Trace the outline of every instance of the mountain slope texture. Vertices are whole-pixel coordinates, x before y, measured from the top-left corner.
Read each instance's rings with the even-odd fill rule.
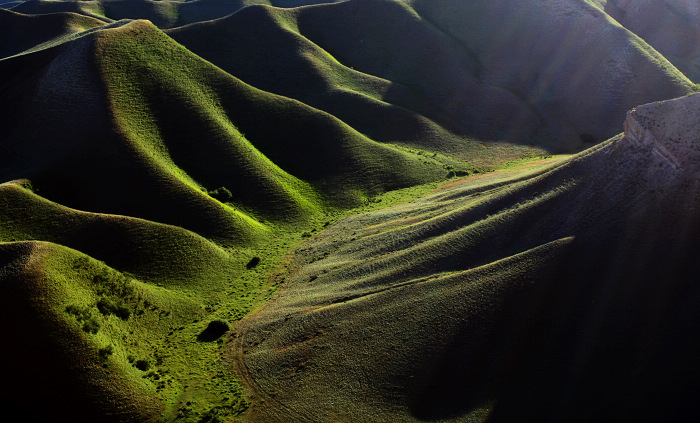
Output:
[[[425,422],[698,421],[700,292],[697,287],[700,218],[698,185],[700,96],[697,92],[697,5],[689,1],[505,0],[164,0],[0,1],[0,316],[7,333],[0,355],[0,406],[27,422]]]
[[[700,96],[637,107],[627,117],[624,135],[571,158],[525,174],[475,177],[442,189],[416,202],[343,220],[297,251],[298,269],[290,275],[279,297],[245,320],[231,351],[263,407],[253,409],[251,421],[322,421],[332,417],[345,421],[659,421],[692,421],[700,415],[692,398],[698,391],[696,357],[700,344],[694,330],[699,316],[693,310],[700,298],[695,282],[698,270],[694,254],[699,230],[696,133],[700,108]]]

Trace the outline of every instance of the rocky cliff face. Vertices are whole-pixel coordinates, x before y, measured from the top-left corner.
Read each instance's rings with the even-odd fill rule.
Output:
[[[624,137],[621,141],[622,145],[629,144],[636,148],[648,150],[659,163],[659,167],[667,167],[686,176],[696,179],[700,174],[697,169],[700,164],[700,117],[697,112],[700,108],[700,94],[695,94],[677,99],[643,105],[635,108],[628,112],[624,125]]]

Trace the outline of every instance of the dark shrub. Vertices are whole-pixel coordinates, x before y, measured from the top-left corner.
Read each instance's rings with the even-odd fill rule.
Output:
[[[100,330],[100,325],[96,318],[92,316],[92,311],[87,307],[83,307],[75,305],[68,305],[65,310],[69,314],[76,318],[77,321],[82,324],[81,327],[83,331],[87,333],[95,334]]]
[[[113,345],[109,345],[105,347],[98,350],[99,357],[103,360],[107,360],[107,358],[113,354]]]
[[[99,322],[93,317],[91,317],[91,318],[83,323],[82,330],[87,333],[95,334],[99,332],[100,326]]]
[[[134,365],[136,368],[142,371],[147,371],[150,367],[150,363],[146,360],[142,359],[135,361]]]
[[[206,329],[198,335],[197,340],[201,342],[212,342],[218,339],[230,330],[230,324],[226,321],[221,319],[217,319],[210,322]]]
[[[233,197],[232,193],[225,187],[220,187],[215,190],[211,191],[209,191],[209,195],[213,198],[223,203],[230,201]]]
[[[131,315],[131,311],[121,300],[117,303],[108,298],[104,297],[98,301],[96,305],[99,311],[104,315],[108,315],[113,314],[122,319],[123,320],[127,320]]]
[[[255,256],[247,263],[246,267],[247,269],[251,269],[257,266],[261,260],[260,257]]]

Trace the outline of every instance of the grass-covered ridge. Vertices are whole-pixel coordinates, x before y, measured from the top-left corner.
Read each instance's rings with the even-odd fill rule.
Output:
[[[0,353],[0,401],[42,421],[168,422],[427,421],[503,422],[524,421],[682,421],[689,414],[700,420],[695,404],[700,387],[697,284],[700,219],[696,170],[697,97],[635,108],[624,125],[630,132],[599,143],[606,134],[619,132],[626,107],[695,89],[666,59],[606,14],[604,1],[562,1],[352,0],[341,2],[306,0],[98,0],[23,2],[25,13],[70,10],[75,13],[27,14],[0,12],[0,83],[0,313],[7,341]],[[570,151],[598,143],[576,155],[554,156],[551,150]]]
[[[226,186],[233,194],[233,202],[268,219],[292,220],[314,212],[319,206],[319,200],[334,206],[357,203],[364,195],[374,195],[384,191],[440,178],[445,174],[440,164],[426,163],[417,156],[371,141],[332,116],[293,100],[254,89],[190,53],[149,23],[136,22],[102,33],[97,42],[96,54],[120,130],[146,148],[146,155],[169,161],[180,169],[180,177],[189,177],[206,187]],[[205,133],[209,141],[202,146],[195,141]]]

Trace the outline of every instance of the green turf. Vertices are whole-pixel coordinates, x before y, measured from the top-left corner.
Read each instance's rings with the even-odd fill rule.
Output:
[[[588,387],[609,374],[594,364],[607,359],[604,341],[581,364],[557,354],[598,334],[607,341],[630,331],[635,337],[667,340],[653,318],[619,319],[614,304],[659,316],[684,293],[659,289],[685,281],[679,269],[694,269],[683,248],[695,246],[693,174],[682,180],[619,136],[574,156],[551,156],[535,137],[531,145],[507,137],[461,133],[446,123],[466,109],[469,124],[486,125],[478,99],[506,99],[526,111],[567,127],[565,145],[596,138],[561,116],[558,104],[530,102],[549,98],[545,70],[525,69],[523,80],[484,74],[482,59],[497,69],[514,69],[489,56],[501,38],[485,40],[479,29],[467,37],[452,25],[454,16],[485,7],[486,2],[359,1],[288,10],[256,6],[222,19],[163,32],[159,29],[196,19],[188,7],[202,6],[199,17],[254,3],[285,6],[288,2],[201,2],[72,2],[77,11],[112,18],[136,14],[154,21],[121,21],[98,28],[102,21],[67,14],[39,16],[69,27],[40,33],[0,63],[3,120],[0,163],[6,182],[0,185],[0,314],[16,347],[3,351],[5,382],[0,393],[46,419],[96,421],[242,421],[247,409],[249,421],[513,421],[520,409],[531,418],[551,397],[570,402],[569,415],[602,416],[585,396],[573,399],[556,378],[571,371]],[[601,21],[632,53],[635,74],[621,83],[625,105],[650,94],[634,85],[661,81],[653,96],[685,91],[689,82],[649,46],[606,18]],[[623,371],[658,369],[645,363],[662,343],[631,342],[620,351],[642,351],[632,367],[624,364],[625,353],[611,352]],[[580,319],[606,288],[613,292],[590,320]],[[586,66],[564,91],[577,100]],[[535,34],[540,27],[535,20],[511,26]],[[207,329],[212,322],[232,331],[219,337]],[[522,129],[516,117],[493,127]],[[553,49],[534,42],[535,58]],[[37,10],[47,10],[62,2],[36,2]],[[430,67],[426,52],[445,55]],[[573,12],[601,17],[588,5]],[[468,96],[453,92],[464,85],[476,89]],[[599,271],[611,256],[621,263]],[[598,48],[584,54],[596,64]],[[687,201],[673,198],[675,192],[689,193]],[[643,298],[636,281],[652,294]],[[487,24],[469,15],[473,27]],[[520,91],[531,83],[542,91]],[[613,383],[600,392],[616,394]],[[511,15],[490,17],[508,23]],[[367,4],[381,12],[367,15]],[[568,323],[581,330],[562,331]]]

